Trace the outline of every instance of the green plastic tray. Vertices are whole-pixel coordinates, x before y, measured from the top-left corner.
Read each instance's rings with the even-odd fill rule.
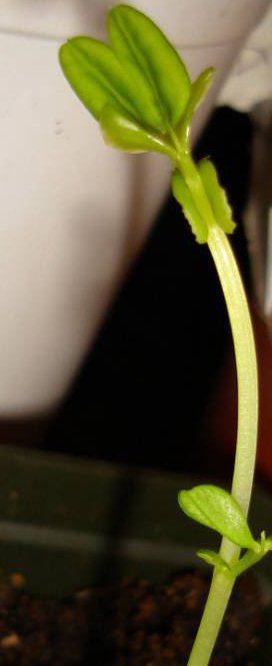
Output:
[[[174,476],[52,454],[1,446],[0,451],[0,567],[5,577],[8,573],[20,572],[26,579],[28,587],[34,594],[64,596],[83,586],[103,580],[129,574],[150,576],[154,581],[161,580],[180,567],[200,563],[194,552],[200,547],[217,547],[218,538],[210,531],[192,522],[183,515],[177,504],[177,493],[180,488],[190,487],[197,481],[184,475]],[[263,492],[255,490],[250,523],[257,536],[264,527],[272,531],[272,498]],[[272,588],[272,558],[267,557],[258,567],[260,578],[269,596]],[[272,663],[272,650],[270,644],[272,621],[268,614],[266,634],[263,643],[264,655],[260,657],[260,665]]]

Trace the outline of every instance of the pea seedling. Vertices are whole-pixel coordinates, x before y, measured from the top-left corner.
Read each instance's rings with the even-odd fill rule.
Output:
[[[219,533],[223,537],[219,553],[202,549],[197,554],[213,567],[212,583],[198,632],[188,662],[188,666],[207,666],[209,662],[235,580],[240,574],[262,558],[272,547],[272,539],[263,532],[258,540],[254,539],[247,522],[255,465],[258,409],[257,369],[253,334],[247,302],[239,272],[227,236],[236,228],[226,195],[219,183],[216,171],[210,160],[205,159],[196,164],[192,157],[190,147],[190,128],[194,112],[210,85],[214,72],[213,68],[205,69],[193,83],[179,55],[161,31],[147,16],[130,6],[120,4],[109,10],[107,23],[109,42],[105,43],[86,36],[73,37],[60,48],[60,61],[64,74],[83,103],[98,121],[106,142],[116,148],[133,153],[151,151],[165,154],[173,162],[172,191],[190,224],[197,241],[208,245],[222,286],[233,335],[238,379],[238,432],[233,480],[231,493],[212,485],[201,485],[188,490],[181,490],[178,497],[179,504],[187,515]]]

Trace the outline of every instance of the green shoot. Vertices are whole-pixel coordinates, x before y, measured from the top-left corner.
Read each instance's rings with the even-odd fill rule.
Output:
[[[219,487],[212,485],[200,485],[188,490],[181,490],[178,495],[178,502],[184,513],[194,520],[208,527],[227,539],[232,543],[238,546],[242,549],[246,549],[246,553],[236,562],[228,562],[219,554],[213,551],[207,550],[202,550],[198,551],[197,555],[209,564],[222,570],[226,570],[231,573],[234,579],[243,572],[262,559],[272,548],[272,538],[266,538],[264,531],[262,532],[259,540],[255,540],[251,532],[240,505],[230,493]]]
[[[272,540],[262,534],[259,540],[254,539],[246,521],[251,497],[255,463],[258,406],[257,373],[254,341],[246,297],[235,259],[226,235],[232,233],[235,226],[225,192],[220,185],[214,166],[207,158],[195,165],[190,148],[190,129],[194,112],[210,85],[213,75],[213,67],[202,72],[195,82],[191,81],[185,66],[177,52],[160,30],[147,16],[130,6],[118,4],[108,12],[108,44],[89,37],[74,37],[60,48],[60,61],[63,71],[72,87],[83,103],[98,121],[106,142],[115,148],[131,152],[160,152],[170,159],[173,165],[172,190],[190,224],[198,242],[207,243],[214,261],[225,298],[234,340],[239,394],[237,443],[233,481],[231,494],[210,484],[179,492],[179,505],[190,517],[217,531],[223,538],[219,553],[202,549],[198,555],[213,567],[213,577],[207,603],[187,666],[207,666],[209,662],[235,580],[241,573],[258,561],[272,548]],[[246,551],[241,557],[241,548]]]
[[[241,507],[231,494],[219,487],[212,485],[200,485],[188,490],[184,490],[180,491],[178,498],[180,506],[187,515],[196,521],[214,530],[231,541],[235,544],[242,548],[248,548],[255,551],[259,551],[259,545],[254,539],[249,528]]]

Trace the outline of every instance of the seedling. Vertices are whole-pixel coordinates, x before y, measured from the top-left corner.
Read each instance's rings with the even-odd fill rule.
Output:
[[[193,83],[185,66],[177,52],[157,26],[144,14],[127,5],[118,5],[109,10],[107,22],[109,41],[105,43],[86,36],[74,37],[60,48],[60,60],[63,71],[74,90],[87,108],[99,122],[105,141],[113,147],[130,152],[157,152],[165,154],[173,163],[172,190],[190,224],[197,241],[208,245],[222,286],[233,335],[238,379],[238,426],[235,462],[231,493],[212,485],[201,485],[189,490],[181,490],[178,497],[179,504],[187,515],[219,533],[223,537],[219,553],[202,549],[197,554],[214,568],[209,596],[191,654],[187,666],[207,666],[209,662],[235,580],[243,572],[261,559],[272,547],[272,540],[262,533],[259,539],[254,538],[248,525],[247,519],[253,483],[256,449],[258,406],[257,370],[253,332],[246,298],[239,272],[227,236],[234,231],[235,225],[226,195],[219,183],[216,171],[210,160],[206,159],[197,164],[193,160],[190,147],[190,131],[193,115],[211,83],[214,72],[213,68],[205,69]]]

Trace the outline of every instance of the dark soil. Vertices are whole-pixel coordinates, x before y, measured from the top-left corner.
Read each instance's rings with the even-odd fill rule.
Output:
[[[143,579],[136,580],[128,579],[111,586],[86,589],[76,593],[72,598],[62,601],[32,599],[23,588],[20,576],[12,576],[9,584],[0,583],[0,665],[33,666],[47,665],[54,666],[90,665],[95,666],[182,666],[186,663],[208,588],[208,580],[197,572],[184,572],[172,579],[170,583],[156,586]],[[212,666],[262,666],[252,657],[258,641],[257,635],[261,620],[263,603],[258,585],[252,576],[244,576],[236,587],[220,640],[212,660]]]

